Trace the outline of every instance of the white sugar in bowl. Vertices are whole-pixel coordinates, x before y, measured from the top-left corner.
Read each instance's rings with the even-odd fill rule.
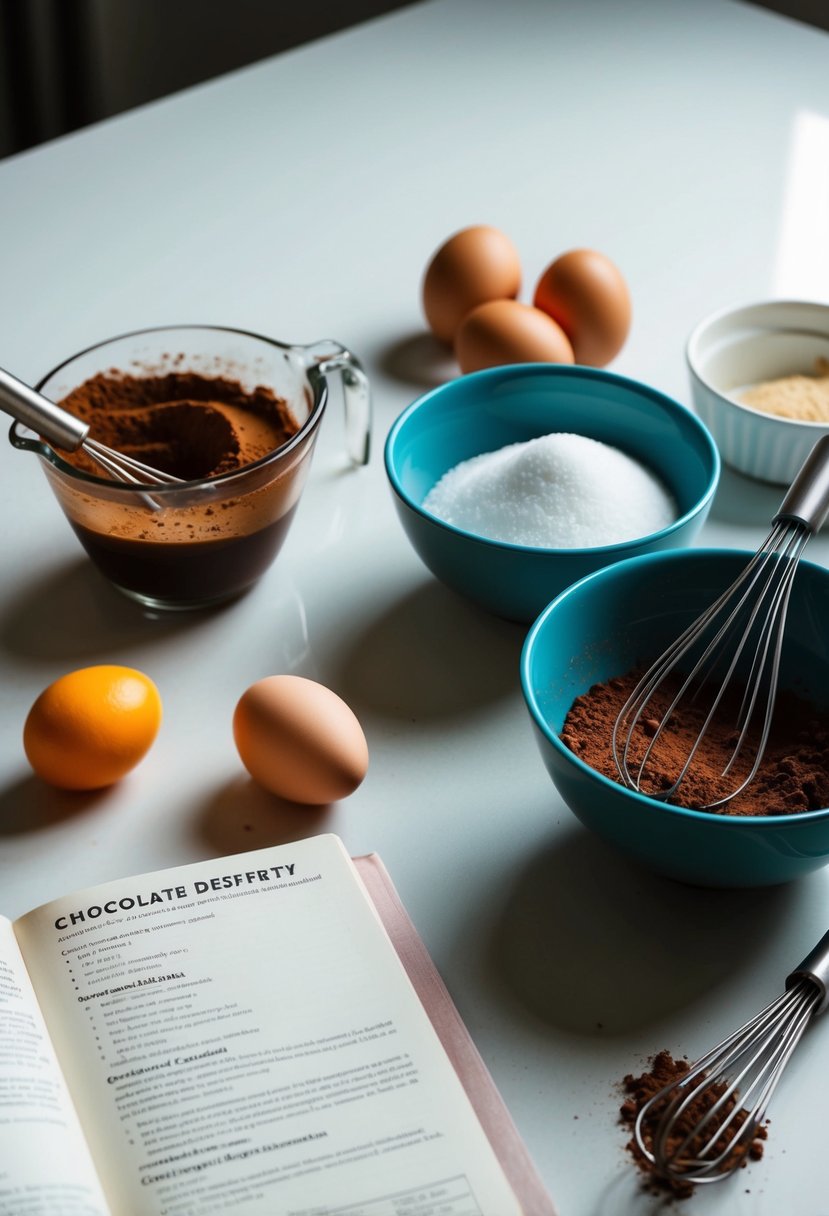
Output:
[[[690,409],[642,382],[601,369],[562,364],[534,363],[494,367],[455,378],[417,399],[394,421],[385,444],[385,467],[403,530],[421,560],[441,582],[490,612],[515,621],[530,622],[565,586],[608,564],[637,554],[690,544],[706,519],[720,475],[719,455],[707,428]],[[491,512],[480,522],[451,523],[430,510],[427,497],[444,475],[467,460],[555,433],[579,435],[617,449],[661,479],[677,506],[673,521],[617,543],[580,543],[578,536],[566,537],[574,543],[530,544],[488,536]],[[624,484],[609,487],[621,502]]]

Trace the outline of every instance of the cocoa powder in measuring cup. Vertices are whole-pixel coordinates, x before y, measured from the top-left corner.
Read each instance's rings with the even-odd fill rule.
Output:
[[[117,451],[180,479],[182,483],[147,493],[114,481],[83,452],[62,454],[81,473],[94,475],[96,483],[45,466],[61,505],[79,540],[102,573],[120,590],[152,608],[194,608],[216,603],[241,593],[260,577],[280,549],[301,494],[313,448],[314,428],[303,433],[291,405],[267,386],[247,388],[230,374],[203,375],[178,368],[172,356],[170,369],[134,374],[113,369],[91,377],[63,397],[62,406],[91,425],[90,436]]]
[[[300,428],[286,401],[263,385],[247,391],[240,382],[228,377],[173,371],[155,375],[133,375],[115,372],[93,376],[68,394],[61,403],[66,410],[90,424],[90,437],[123,454],[189,482],[228,473],[256,461],[283,445]],[[81,450],[62,454],[71,464],[99,477],[107,474]]]

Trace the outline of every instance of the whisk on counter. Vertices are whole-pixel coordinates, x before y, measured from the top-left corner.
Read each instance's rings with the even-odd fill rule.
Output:
[[[145,464],[98,442],[89,436],[90,426],[3,369],[0,369],[0,408],[24,425],[31,427],[48,443],[67,452],[82,450],[100,467],[118,481],[143,486],[179,484],[181,479]]]
[[[792,484],[772,522],[770,533],[737,580],[656,659],[642,676],[617,717],[612,734],[613,758],[625,786],[663,801],[673,799],[695,761],[706,754],[706,740],[716,725],[721,731],[725,713],[732,714],[727,723],[728,758],[712,790],[713,798],[695,809],[715,811],[732,800],[756,777],[768,742],[778,685],[787,610],[797,567],[809,538],[820,529],[829,512],[829,435],[819,438]],[[666,743],[679,722],[689,742],[680,759],[665,770]]]
[[[808,1026],[829,1005],[829,932],[787,978],[784,992],[690,1067],[687,1072],[658,1091],[640,1108],[634,1126],[635,1144],[657,1174],[671,1182],[697,1184],[724,1180],[745,1163],[766,1117],[767,1108],[785,1068]]]

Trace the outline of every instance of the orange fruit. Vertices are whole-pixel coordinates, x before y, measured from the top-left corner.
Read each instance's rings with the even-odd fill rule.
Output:
[[[139,670],[116,665],[99,665],[76,670],[61,677],[47,687],[32,705],[24,725],[23,742],[26,755],[34,771],[46,782],[64,789],[89,790],[110,785],[124,777],[145,755],[156,737],[162,717],[161,699],[155,684]]]

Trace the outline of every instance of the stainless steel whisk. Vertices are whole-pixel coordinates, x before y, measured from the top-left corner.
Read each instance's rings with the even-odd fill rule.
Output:
[[[794,480],[772,522],[770,533],[738,579],[666,649],[642,676],[617,717],[612,734],[613,757],[624,785],[666,802],[682,783],[729,690],[738,690],[740,702],[734,733],[734,746],[721,775],[734,786],[698,809],[713,810],[727,803],[747,786],[758,771],[768,740],[777,689],[786,615],[797,564],[811,535],[818,531],[829,513],[829,435],[818,439]],[[664,733],[707,683],[714,690],[697,735],[666,787],[653,790],[647,780],[648,765]],[[636,750],[631,741],[637,728],[642,733],[647,727],[648,743]],[[747,775],[735,777],[733,768],[740,756]],[[674,687],[666,693],[666,681],[676,671]],[[719,670],[719,686],[713,684]],[[741,676],[748,666],[748,678]]]
[[[20,422],[36,431],[49,443],[66,451],[73,452],[81,449],[102,468],[119,480],[139,485],[163,485],[180,483],[181,479],[146,465],[89,437],[90,426],[70,413],[0,367],[0,408]]]
[[[785,992],[693,1064],[688,1072],[652,1096],[640,1109],[633,1129],[637,1146],[659,1175],[678,1182],[705,1183],[724,1180],[745,1162],[784,1069],[809,1024],[829,1006],[829,932],[787,978]],[[696,1120],[687,1112],[696,1105],[704,1111]]]

